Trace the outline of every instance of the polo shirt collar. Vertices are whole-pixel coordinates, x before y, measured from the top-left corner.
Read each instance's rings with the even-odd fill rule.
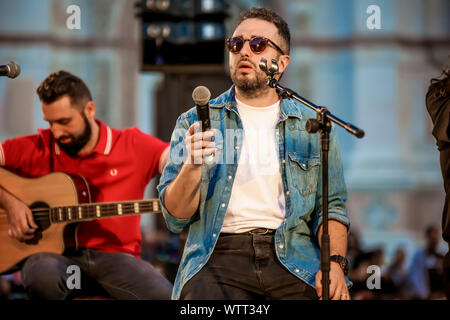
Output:
[[[98,142],[96,146],[92,152],[95,152],[101,154],[107,155],[111,152],[112,140],[112,131],[110,127],[105,125],[101,121],[96,119],[97,124],[98,122],[99,128],[99,138]]]

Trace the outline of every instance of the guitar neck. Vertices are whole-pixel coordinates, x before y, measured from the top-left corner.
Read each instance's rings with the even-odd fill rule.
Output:
[[[50,219],[52,223],[69,222],[78,222],[96,219],[143,214],[150,213],[161,213],[161,207],[158,199],[153,199],[149,200],[133,201],[108,203],[95,203],[83,204],[72,206],[68,206],[54,207],[50,208]]]

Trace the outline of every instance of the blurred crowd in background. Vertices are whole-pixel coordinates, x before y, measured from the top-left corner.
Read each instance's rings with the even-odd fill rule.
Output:
[[[440,229],[435,226],[428,226],[424,231],[424,245],[415,252],[412,257],[408,257],[407,252],[404,248],[398,247],[388,263],[382,248],[370,250],[363,250],[360,243],[360,238],[358,233],[350,231],[348,238],[348,249],[347,256],[350,266],[348,278],[353,283],[350,292],[353,300],[410,300],[414,299],[425,300],[446,300],[443,285],[443,254],[439,250],[439,243],[441,239]],[[153,232],[143,230],[143,243],[142,258],[152,263],[169,281],[174,282],[183,243],[183,233],[180,237],[163,230]],[[21,284],[20,271],[12,274],[0,276],[0,300],[29,299]]]
[[[424,232],[424,245],[415,252],[412,257],[408,257],[405,248],[398,247],[388,263],[386,263],[385,255],[382,248],[367,251],[361,249],[360,242],[358,234],[350,232],[348,240],[348,257],[350,264],[349,279],[354,283],[350,291],[354,300],[371,300],[378,299],[382,300],[438,299],[445,299],[443,283],[443,260],[444,256],[438,249],[441,236],[440,229],[434,226],[428,226]],[[380,279],[375,279],[378,275],[375,268],[369,266],[380,266]]]

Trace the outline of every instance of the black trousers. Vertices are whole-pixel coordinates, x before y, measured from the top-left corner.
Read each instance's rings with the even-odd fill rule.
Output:
[[[277,259],[274,244],[274,236],[269,234],[221,234],[214,250],[207,264],[185,284],[181,292],[180,299],[185,300],[275,300],[287,299],[292,300],[318,299],[315,289],[289,272]]]

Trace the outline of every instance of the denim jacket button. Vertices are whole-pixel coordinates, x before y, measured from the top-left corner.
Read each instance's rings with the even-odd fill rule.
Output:
[[[231,180],[232,178],[231,174],[229,177],[228,175],[228,179]]]
[[[225,207],[225,203],[223,203],[222,202],[221,207]]]
[[[286,195],[288,195],[289,197],[290,191],[286,191]]]
[[[300,270],[298,268],[294,270],[296,271],[294,272],[299,273]]]
[[[287,162],[286,161],[284,158],[282,161],[283,164]]]
[[[280,244],[279,247],[281,249],[285,248],[284,247],[284,245]]]

